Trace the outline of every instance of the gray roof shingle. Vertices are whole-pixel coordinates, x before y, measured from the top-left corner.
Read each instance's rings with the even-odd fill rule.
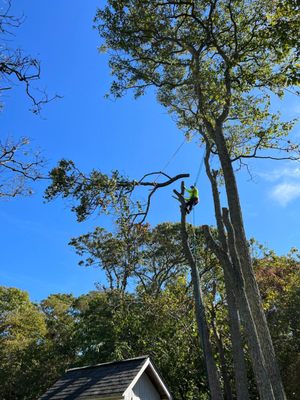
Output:
[[[127,388],[138,373],[148,358],[147,355],[133,359],[101,364],[95,366],[78,368],[67,370],[64,376],[55,383],[44,395],[40,397],[40,400],[59,400],[88,399],[121,395]]]

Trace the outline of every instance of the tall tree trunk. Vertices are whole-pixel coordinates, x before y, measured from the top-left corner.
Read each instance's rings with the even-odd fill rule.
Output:
[[[259,342],[255,324],[250,309],[245,291],[243,278],[239,271],[236,271],[235,262],[236,262],[234,253],[231,248],[233,263],[231,261],[227,253],[223,251],[215,241],[211,235],[208,226],[203,226],[203,230],[207,240],[208,244],[213,252],[216,254],[230,283],[234,290],[235,295],[239,300],[239,309],[243,317],[242,321],[245,328],[253,370],[261,400],[277,400],[274,396],[270,381],[264,362],[264,358],[262,354],[261,347]],[[232,246],[233,242],[231,239],[231,231],[228,243]]]
[[[236,388],[237,400],[249,400],[248,383],[246,364],[245,362],[243,346],[243,341],[240,329],[240,323],[238,311],[235,298],[228,278],[226,273],[225,282],[225,287],[226,291],[228,308],[229,320],[229,324],[232,347],[232,352],[234,369],[235,383]]]
[[[189,265],[191,269],[191,275],[192,279],[195,303],[196,318],[197,324],[205,361],[210,392],[212,400],[223,400],[223,397],[217,368],[213,354],[212,348],[209,335],[209,331],[206,318],[199,273],[195,260],[188,243],[188,235],[186,227],[186,217],[185,202],[183,197],[184,189],[182,183],[181,194],[175,191],[181,204],[181,233],[183,249]]]
[[[240,322],[237,305],[227,272],[224,269],[224,275],[225,287],[227,298],[230,334],[231,338],[235,381],[237,400],[249,400],[248,382],[246,365],[245,362],[243,346],[243,341],[240,328]],[[209,141],[206,141],[206,149],[205,162],[206,172],[211,184],[213,199],[219,239],[224,251],[228,253],[228,247],[222,218],[220,200],[217,182],[217,172],[211,170],[209,162],[210,154],[210,146]]]
[[[239,299],[239,308],[243,317],[243,322],[247,335],[251,359],[259,393],[262,400],[266,399],[275,400],[270,380],[265,365],[265,361],[262,352],[256,328],[246,294],[244,280],[235,246],[235,237],[233,229],[226,212],[221,213],[221,209],[218,189],[216,179],[216,173],[211,172],[209,164],[210,146],[208,141],[206,141],[207,149],[205,160],[207,174],[211,182],[217,223],[220,243],[220,246],[216,243],[210,234],[208,226],[204,227],[204,232],[212,249],[220,261],[224,272],[225,282],[227,282],[227,288],[234,293],[235,299]],[[226,226],[228,234],[228,241],[225,233],[224,222]]]
[[[222,127],[218,126],[214,132],[214,139],[217,147],[218,153],[224,176],[226,190],[230,214],[230,218],[234,231],[236,243],[236,248],[240,262],[242,272],[245,283],[245,290],[254,320],[266,366],[276,400],[286,400],[285,394],[278,366],[272,341],[265,316],[262,306],[260,295],[254,275],[253,268],[245,233],[238,191],[235,176],[223,133]]]
[[[206,318],[204,305],[203,300],[203,296],[200,283],[199,272],[196,265],[191,266],[191,273],[193,285],[194,294],[197,325],[204,354],[208,378],[211,396],[211,400],[223,400],[222,389],[221,391],[220,381],[213,353],[209,335],[209,331]]]

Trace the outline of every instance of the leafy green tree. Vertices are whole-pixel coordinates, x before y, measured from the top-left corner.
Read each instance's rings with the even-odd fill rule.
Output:
[[[278,256],[271,252],[261,259],[256,260],[255,265],[255,269],[258,282],[262,295],[264,305],[276,351],[277,352],[281,371],[289,399],[297,399],[299,395],[300,389],[298,374],[300,363],[300,264],[299,253],[294,250],[286,256]]]
[[[142,285],[135,294],[125,294],[119,291],[92,292],[77,299],[80,312],[80,320],[77,335],[80,356],[79,360],[80,364],[84,365],[133,357],[143,354],[149,354],[161,371],[175,399],[188,400],[195,398],[208,399],[207,387],[205,377],[204,365],[199,352],[197,333],[194,318],[193,299],[184,276],[179,276],[168,283],[166,288],[159,293],[152,295],[144,291]]]
[[[147,229],[140,225],[125,226],[118,224],[116,235],[109,232],[102,228],[98,227],[93,232],[82,235],[77,238],[73,238],[69,244],[75,247],[77,254],[84,258],[80,261],[79,265],[92,266],[97,266],[101,268],[105,271],[110,291],[116,289],[125,292],[127,288],[129,279],[132,278],[141,258],[140,247],[144,244],[147,233]]]
[[[98,261],[108,274],[111,289],[112,288],[112,273],[119,288],[123,294],[126,287],[122,282],[127,282],[128,277],[136,278],[145,291],[158,295],[166,284],[180,272],[184,272],[187,268],[188,263],[183,251],[181,233],[179,224],[160,224],[152,230],[140,226],[142,225],[122,224],[117,234],[113,236],[100,229],[91,234],[81,236],[71,242],[82,256],[86,252],[88,266]],[[199,302],[201,299],[201,313],[197,313],[199,336],[203,347],[208,373],[208,380],[218,386],[217,370],[213,356],[203,301],[201,297],[201,288],[199,284],[194,293],[199,293]],[[128,229],[123,230],[126,225],[132,234],[128,235]],[[221,391],[220,387],[215,389]],[[202,248],[199,252],[204,252]]]
[[[44,316],[47,330],[45,335],[43,351],[40,355],[40,374],[39,379],[44,389],[48,387],[57,380],[60,375],[71,365],[77,360],[77,345],[76,340],[77,322],[77,317],[78,311],[75,304],[76,300],[72,295],[66,294],[52,294],[40,303],[40,309]]]
[[[117,232],[113,234],[99,227],[92,232],[71,240],[70,245],[74,246],[77,253],[83,258],[79,263],[80,265],[91,266],[98,266],[105,271],[110,290],[117,289],[123,292],[127,289],[128,283],[128,278],[132,280],[131,285],[135,284],[142,285],[144,289],[153,295],[153,293],[159,293],[168,282],[186,269],[186,263],[185,258],[182,252],[180,230],[177,224],[166,223],[160,224],[153,228],[147,225],[133,225],[127,224],[117,224]]]
[[[18,289],[1,287],[0,292],[0,353],[1,359],[0,382],[0,397],[4,400],[28,399],[33,400],[40,395],[59,378],[66,368],[74,363],[78,356],[75,335],[77,323],[76,316],[78,312],[74,307],[75,298],[70,295],[52,295],[42,301],[40,306],[32,303],[29,298],[27,293]]]
[[[287,0],[283,1],[279,1],[274,13],[268,16],[270,23],[270,33],[274,40],[274,47],[278,49],[279,52],[286,51],[287,48],[294,48],[297,54],[299,55],[300,51],[298,36],[299,36],[300,24],[299,18],[300,6],[298,0]],[[298,85],[300,76],[300,66],[299,62],[294,62],[286,65],[287,82],[291,85]],[[300,94],[299,90],[294,92],[294,94]]]
[[[195,0],[186,2],[170,1],[111,1],[97,13],[95,21],[103,41],[102,50],[110,49],[110,66],[116,78],[111,87],[111,93],[117,97],[121,96],[129,89],[133,89],[136,96],[142,95],[149,86],[156,86],[158,100],[176,116],[179,126],[187,132],[199,132],[206,146],[208,161],[211,152],[218,155],[227,197],[229,212],[222,213],[217,200],[218,192],[213,188],[217,183],[211,179],[219,236],[218,241],[213,241],[206,226],[206,235],[225,271],[227,286],[239,301],[239,307],[247,334],[254,372],[262,399],[285,399],[284,393],[272,343],[255,280],[245,232],[233,163],[243,164],[244,160],[250,158],[281,158],[296,159],[299,155],[298,146],[290,143],[286,138],[292,124],[280,121],[279,116],[270,111],[270,96],[267,91],[281,95],[288,82],[288,67],[300,58],[293,46],[283,42],[278,42],[278,47],[274,48],[270,22],[282,3],[278,1]],[[225,242],[226,230],[232,245]],[[207,162],[207,174],[211,173]],[[278,152],[288,152],[281,156]]]
[[[130,293],[115,289],[96,291],[75,298],[71,295],[55,294],[42,301],[39,307],[31,303],[26,293],[17,289],[2,287],[0,291],[0,351],[2,366],[0,375],[1,399],[35,399],[59,378],[66,368],[83,365],[89,365],[146,354],[150,355],[161,371],[176,400],[209,399],[209,390],[205,377],[205,368],[202,351],[199,351],[197,326],[195,321],[194,300],[189,276],[185,269],[177,268],[158,292],[156,286],[139,284]],[[299,364],[299,285],[299,255],[295,250],[287,256],[279,256],[265,249],[259,256],[255,255],[254,266],[280,367],[289,398],[296,399],[299,391],[297,372]],[[227,378],[230,386],[233,381],[232,359],[228,309],[224,278],[220,265],[212,254],[207,254],[206,269],[200,271],[212,343],[217,356],[217,364],[221,372],[224,386]],[[175,239],[178,233],[178,224],[162,224],[150,230],[152,237],[148,262],[151,267],[150,258],[153,253],[153,261],[158,262],[159,253],[164,261],[166,254],[167,243],[160,247],[167,237],[161,233],[174,230]],[[254,385],[250,390],[250,398],[258,398]],[[249,383],[253,378],[249,369]],[[199,248],[193,251],[201,253]]]
[[[114,360],[116,357],[116,340],[115,328],[116,323],[114,316],[116,307],[120,306],[119,302],[122,298],[122,294],[118,290],[112,291],[95,291],[79,297],[76,302],[76,307],[78,311],[78,321],[75,338],[78,345],[78,351],[79,357],[78,362],[82,365],[89,365]]]
[[[136,338],[137,347],[132,347],[138,354],[149,353],[158,366],[167,382],[175,399],[192,399],[197,398],[204,399],[209,398],[209,393],[206,378],[205,365],[202,350],[199,351],[199,344],[198,331],[195,319],[194,301],[193,294],[185,275],[179,275],[168,283],[166,288],[154,297],[146,293],[141,293],[138,298],[140,302],[138,310],[132,313],[132,317],[137,314],[140,321],[140,331]]]
[[[187,262],[182,247],[181,233],[179,224],[161,224],[151,230],[148,226],[132,225],[128,224],[120,225],[115,235],[105,232],[98,227],[93,233],[85,235],[71,241],[79,254],[84,256],[85,260],[80,262],[86,265],[92,265],[99,264],[107,273],[107,266],[110,272],[112,265],[116,283],[123,282],[124,273],[130,269],[132,280],[137,282],[139,291],[146,293],[150,296],[154,296],[159,297],[169,283],[179,275],[187,271]],[[117,293],[124,293],[124,286],[116,285]],[[108,280],[112,289],[112,284],[111,273],[108,273]],[[128,236],[128,229],[124,230],[124,226],[130,227],[131,236]],[[193,250],[203,254],[203,249],[195,249]],[[209,330],[206,326],[207,336],[209,342]],[[129,253],[127,250],[129,245],[131,249]],[[201,325],[206,323],[203,319]],[[191,226],[188,230],[192,232]],[[132,253],[136,256],[130,257]],[[137,337],[135,343],[139,342]]]
[[[144,291],[152,295],[152,296],[161,292],[168,283],[171,283],[183,274],[187,273],[187,263],[182,248],[180,229],[179,224],[166,223],[162,223],[148,230],[148,236],[142,248],[142,261],[136,271],[136,274],[139,279]]]
[[[0,356],[1,360],[0,379],[0,396],[3,400],[34,399],[38,392],[39,388],[35,379],[38,373],[37,356],[42,348],[46,332],[46,326],[44,317],[36,305],[32,304],[27,293],[15,288],[2,287],[0,289]]]

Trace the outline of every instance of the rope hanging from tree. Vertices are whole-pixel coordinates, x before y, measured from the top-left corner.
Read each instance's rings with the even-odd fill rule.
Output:
[[[192,221],[193,241],[193,253],[196,264],[198,264],[197,250],[197,246],[196,227],[196,217],[195,206],[192,211]],[[205,156],[205,151],[204,151],[198,170],[195,181],[194,186],[196,186],[199,180],[202,169],[204,164]]]
[[[196,177],[195,181],[194,186],[196,186],[200,177],[201,172],[204,164],[205,156],[205,150],[201,160],[198,171]]]

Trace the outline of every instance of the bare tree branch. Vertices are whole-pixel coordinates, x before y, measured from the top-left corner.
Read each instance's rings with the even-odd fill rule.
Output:
[[[4,142],[0,141],[0,172],[1,176],[0,191],[0,197],[15,197],[19,195],[29,195],[32,193],[32,189],[28,186],[28,182],[43,179],[48,179],[41,172],[46,163],[39,151],[34,151],[29,148],[29,139],[24,137],[15,142],[12,139],[8,139]]]
[[[157,175],[157,172],[153,172],[155,173],[150,173],[145,175],[137,184],[137,185],[144,186],[150,186],[154,188],[152,189],[151,189],[147,199],[146,207],[144,211],[139,212],[132,215],[133,221],[134,223],[138,217],[142,217],[141,221],[138,222],[141,224],[144,222],[147,217],[150,207],[151,203],[151,199],[155,192],[159,189],[170,185],[176,181],[180,179],[188,178],[191,174],[180,174],[173,177],[169,177],[169,176],[163,173],[160,173],[169,179],[167,180],[159,183],[155,182],[144,182],[143,179],[148,176],[153,175]]]
[[[6,7],[2,13],[0,13],[0,43],[1,47],[0,60],[0,79],[1,81],[0,92],[12,89],[18,82],[25,84],[25,91],[32,104],[31,111],[36,114],[39,114],[43,105],[61,97],[56,94],[49,97],[45,90],[40,90],[32,87],[33,82],[40,79],[41,68],[40,65],[40,61],[29,55],[24,55],[22,50],[17,48],[12,48],[7,45],[7,36],[13,35],[15,29],[19,28],[24,21],[24,16],[17,17],[10,14],[11,1],[1,1]]]

